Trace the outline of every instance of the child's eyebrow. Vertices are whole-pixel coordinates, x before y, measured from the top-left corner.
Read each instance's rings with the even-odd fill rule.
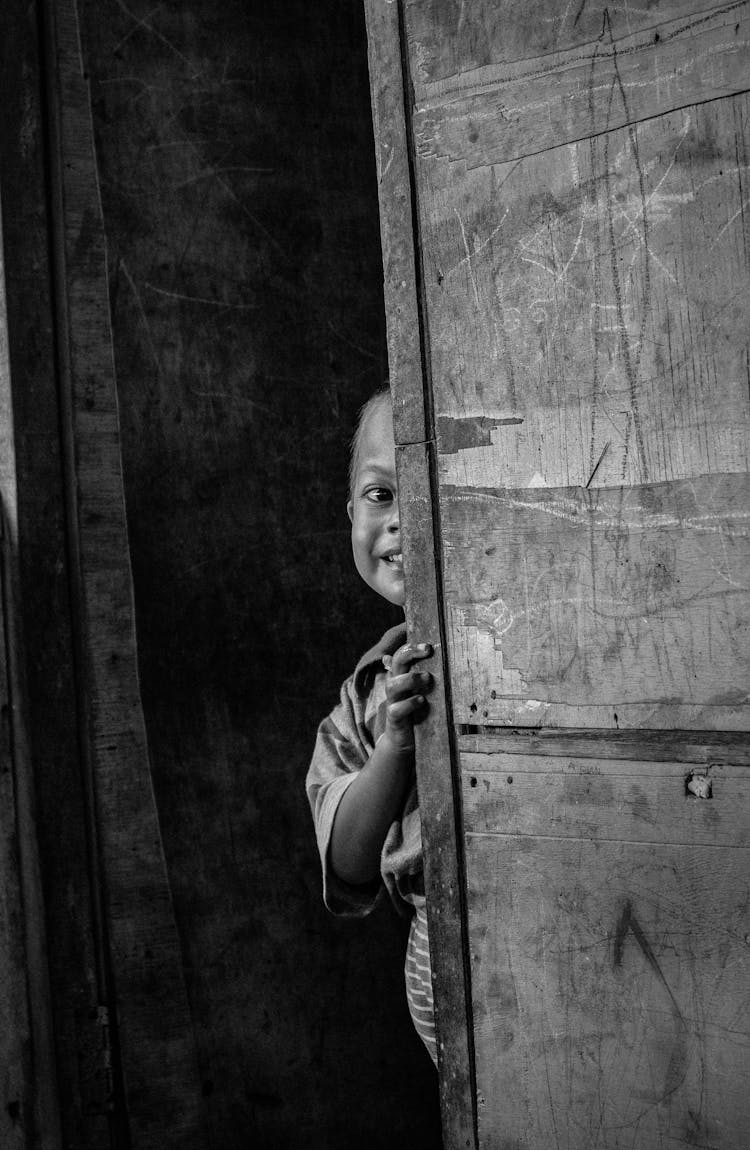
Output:
[[[395,478],[395,471],[391,468],[374,461],[364,461],[360,468],[360,476],[367,475],[371,477],[382,477],[388,479]]]

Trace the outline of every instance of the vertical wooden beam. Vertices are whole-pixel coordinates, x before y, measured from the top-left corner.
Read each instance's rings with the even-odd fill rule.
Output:
[[[413,186],[410,163],[400,27],[399,5],[391,0],[365,0],[370,80],[384,273],[384,289],[390,380],[393,399],[396,443],[416,443],[425,441],[425,403],[417,278],[418,274],[414,238]]]
[[[26,809],[35,813],[32,834],[38,842],[45,911],[25,909],[25,929],[32,945],[42,949],[46,927],[52,1019],[42,1011],[37,1049],[54,1044],[60,1117],[64,1144],[83,1150],[109,1150],[109,1104],[103,1067],[102,1037],[97,1012],[103,997],[97,980],[84,795],[81,788],[80,744],[76,713],[58,402],[51,299],[46,139],[38,4],[9,0],[0,9],[0,186],[3,245],[3,348],[0,375],[0,477],[6,533],[6,604],[13,633],[8,645],[14,726],[11,744],[18,791],[25,793]],[[54,1072],[33,1067],[38,1096],[53,1088]],[[37,1139],[44,1146],[46,1120],[37,1119]],[[18,830],[25,844],[31,838],[28,830]],[[31,1016],[39,1013],[30,993]],[[29,972],[39,959],[29,956]]]
[[[77,10],[73,0],[49,0],[44,7],[48,72],[52,85],[49,103],[58,352],[66,458],[69,542],[80,665],[82,741],[89,771],[91,859],[101,885],[107,987],[117,1013],[108,1019],[118,1037],[130,1138],[138,1150],[203,1150],[206,1137],[194,1039],[150,772],[147,741],[139,693],[132,584],[121,463],[117,400],[109,314],[107,259],[93,141],[88,84],[80,47]]]
[[[20,583],[18,566],[16,484],[2,232],[0,227],[0,1067],[4,1068],[0,1115],[0,1145],[9,1150],[59,1150],[62,1145],[53,1041],[52,1016],[46,946],[46,928],[37,838],[32,764],[27,740],[21,638],[16,611]]]
[[[464,891],[460,788],[452,732],[448,669],[439,591],[439,545],[434,518],[434,437],[425,346],[427,335],[420,295],[420,272],[410,129],[411,87],[404,63],[401,5],[390,0],[365,0],[381,226],[390,380],[393,399],[404,557],[408,592],[406,613],[409,635],[434,645],[436,683],[429,720],[418,729],[417,776],[423,832],[425,880],[434,989],[444,1150],[469,1150],[476,1145],[476,1111],[473,1064],[473,1037]]]
[[[430,718],[417,729],[417,780],[423,836],[425,883],[438,1045],[441,1107],[445,1150],[472,1150],[476,1145],[476,1129],[470,972],[468,963],[462,814],[450,704],[450,679],[439,596],[429,445],[413,444],[397,447],[400,507],[406,580],[409,588],[406,615],[409,636],[433,645],[436,657],[427,664],[436,676],[436,686],[430,697]]]

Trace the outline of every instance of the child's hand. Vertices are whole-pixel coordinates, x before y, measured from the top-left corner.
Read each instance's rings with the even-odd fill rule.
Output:
[[[425,696],[433,687],[433,676],[428,672],[412,669],[412,663],[431,656],[433,652],[432,645],[408,643],[397,650],[393,656],[383,656],[383,663],[387,670],[386,693],[387,700],[385,736],[389,741],[394,751],[399,753],[414,752],[413,727],[427,716],[428,706]]]

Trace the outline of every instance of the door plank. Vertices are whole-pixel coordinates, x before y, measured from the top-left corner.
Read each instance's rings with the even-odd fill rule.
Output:
[[[583,838],[593,842],[609,840],[750,848],[750,770],[746,767],[717,764],[702,767],[680,762],[560,759],[496,755],[462,755],[464,825],[467,834],[496,833],[498,827],[506,834]]]

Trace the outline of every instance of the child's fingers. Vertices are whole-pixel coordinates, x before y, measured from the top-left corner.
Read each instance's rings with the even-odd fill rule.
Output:
[[[387,712],[388,721],[395,727],[400,727],[410,725],[419,717],[420,713],[426,710],[426,699],[420,695],[413,695],[408,698],[393,702],[388,705]]]
[[[433,677],[430,673],[413,670],[405,674],[389,678],[386,684],[386,695],[389,701],[397,701],[432,689],[433,683]]]
[[[383,661],[392,676],[399,676],[408,671],[414,661],[430,657],[433,653],[432,645],[425,643],[407,643],[398,649],[392,657],[389,666]]]

